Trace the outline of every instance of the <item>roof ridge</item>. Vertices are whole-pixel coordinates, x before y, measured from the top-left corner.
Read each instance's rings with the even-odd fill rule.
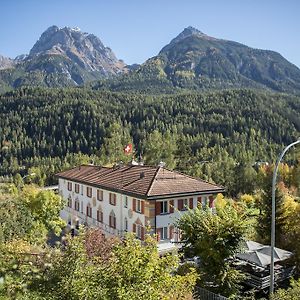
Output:
[[[151,181],[148,189],[145,195],[148,196],[153,186],[154,180],[155,180],[158,173],[158,171],[163,167],[157,167],[156,171]]]

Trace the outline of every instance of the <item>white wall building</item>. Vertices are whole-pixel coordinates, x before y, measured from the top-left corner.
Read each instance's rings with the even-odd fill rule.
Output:
[[[135,232],[138,238],[143,240],[146,231],[157,234],[160,245],[180,240],[180,236],[173,224],[175,220],[189,208],[193,210],[197,205],[213,207],[214,198],[217,193],[224,192],[224,188],[177,172],[168,170],[162,167],[157,167],[134,165],[121,166],[110,168],[88,165],[82,165],[78,167],[56,174],[59,180],[59,191],[63,198],[67,199],[67,205],[61,212],[61,217],[68,222],[69,226],[77,227],[81,224],[100,227],[106,235],[113,235],[122,236],[126,232]]]

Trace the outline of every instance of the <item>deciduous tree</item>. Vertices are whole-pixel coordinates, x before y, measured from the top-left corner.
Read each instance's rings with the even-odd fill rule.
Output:
[[[231,295],[237,292],[238,284],[242,277],[240,273],[232,268],[227,260],[237,252],[246,232],[247,227],[247,223],[245,219],[245,215],[234,208],[233,204],[228,204],[223,208],[217,206],[217,213],[213,214],[210,210],[205,210],[198,208],[189,211],[180,218],[177,223],[178,228],[182,231],[182,237],[184,244],[184,250],[191,255],[199,256],[201,261],[200,265],[201,279],[201,285],[219,292],[225,295]]]

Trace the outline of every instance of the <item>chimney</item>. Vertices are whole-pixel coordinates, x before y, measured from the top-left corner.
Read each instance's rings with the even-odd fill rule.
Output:
[[[158,165],[160,167],[165,167],[166,165],[166,163],[162,161],[160,161]]]
[[[143,179],[145,177],[145,173],[143,172],[141,172],[140,175],[140,179]]]

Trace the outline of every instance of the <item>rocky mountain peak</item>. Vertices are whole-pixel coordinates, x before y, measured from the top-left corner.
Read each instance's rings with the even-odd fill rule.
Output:
[[[170,44],[173,44],[178,42],[190,36],[207,37],[209,37],[208,36],[199,30],[191,26],[190,26],[186,28],[181,32],[181,33],[170,42]]]
[[[106,47],[97,36],[83,32],[77,27],[73,28],[69,27],[58,28],[60,27],[53,25],[46,30],[32,48],[29,54],[29,59],[42,55],[60,55],[70,59],[84,69],[90,71],[99,71],[106,75],[119,73],[125,66],[125,64],[117,59],[115,55],[110,48]]]
[[[201,36],[205,35],[204,33],[197,29],[191,26],[187,26],[189,27],[185,28],[181,34],[192,35],[201,35]]]

